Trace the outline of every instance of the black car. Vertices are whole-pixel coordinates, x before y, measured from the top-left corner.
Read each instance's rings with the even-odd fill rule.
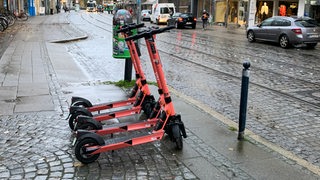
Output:
[[[173,25],[178,29],[188,27],[192,27],[192,29],[195,29],[196,27],[196,22],[197,20],[195,16],[194,17],[192,13],[180,13],[178,12],[174,14],[173,15],[168,21],[168,25]]]

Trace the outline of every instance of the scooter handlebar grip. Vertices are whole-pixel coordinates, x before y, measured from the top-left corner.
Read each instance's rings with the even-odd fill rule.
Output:
[[[127,41],[139,39],[145,37],[150,36],[164,32],[169,30],[175,28],[174,26],[168,26],[168,27],[156,29],[154,29],[150,31],[145,31],[136,35],[135,35],[125,38],[125,41]]]
[[[122,29],[117,30],[117,33],[129,31],[134,29],[144,27],[144,23],[137,24],[133,23],[127,25],[125,25],[120,28]]]
[[[139,39],[145,36],[146,34],[146,32],[142,32],[142,33],[127,37],[126,39],[125,37],[125,41],[127,41]]]

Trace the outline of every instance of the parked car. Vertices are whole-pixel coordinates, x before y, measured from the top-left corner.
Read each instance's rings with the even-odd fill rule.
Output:
[[[148,20],[149,22],[150,20],[151,10],[142,10],[141,12],[141,16],[140,17],[142,21]]]
[[[247,28],[247,38],[249,42],[253,42],[257,40],[274,42],[278,43],[283,48],[287,48],[291,46],[295,46],[301,44],[303,44],[310,48],[314,48],[320,40],[320,27],[318,23],[313,19],[309,17],[291,17],[279,16],[275,16],[265,20],[261,23],[256,26],[251,27]]]
[[[197,20],[195,16],[194,17],[192,13],[182,13],[176,12],[178,13],[173,14],[171,18],[168,21],[168,25],[173,25],[178,29],[187,27],[191,27],[193,29],[197,28],[196,27],[196,22]]]
[[[102,5],[98,5],[97,8],[97,12],[102,12],[103,14],[104,10],[104,7]]]

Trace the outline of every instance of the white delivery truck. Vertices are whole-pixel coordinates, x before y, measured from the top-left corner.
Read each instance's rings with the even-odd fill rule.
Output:
[[[167,24],[167,20],[170,18],[170,14],[174,14],[176,12],[175,9],[175,5],[172,3],[157,3],[152,5],[152,12],[150,20],[151,23],[161,24],[159,23]]]
[[[87,2],[87,6],[86,11],[89,12],[96,12],[97,11],[96,7],[97,9],[97,4],[95,0],[88,0]]]

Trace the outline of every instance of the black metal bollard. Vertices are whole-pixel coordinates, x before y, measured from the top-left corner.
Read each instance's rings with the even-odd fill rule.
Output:
[[[243,65],[244,68],[242,72],[242,79],[241,92],[240,103],[239,122],[238,140],[243,140],[244,138],[244,133],[246,121],[247,105],[248,94],[249,82],[249,76],[250,72],[249,70],[250,66],[250,62],[244,62]]]
[[[131,58],[127,58],[126,60],[125,58],[125,65],[124,80],[130,82],[131,82],[132,78],[132,62]]]

